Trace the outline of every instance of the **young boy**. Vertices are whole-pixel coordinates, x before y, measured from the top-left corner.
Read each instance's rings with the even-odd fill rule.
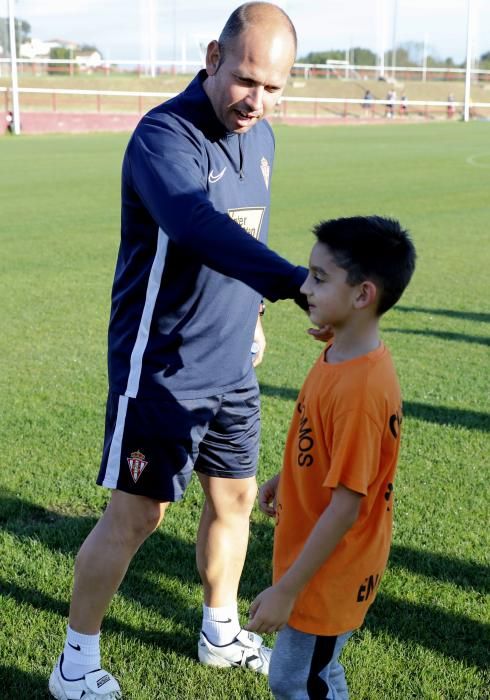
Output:
[[[347,700],[348,692],[343,668],[337,657],[353,630],[360,626],[375,595],[388,558],[392,528],[394,476],[399,449],[402,416],[400,389],[390,354],[379,338],[379,317],[397,302],[413,274],[416,254],[410,238],[397,221],[372,216],[339,219],[320,223],[314,230],[317,240],[311,252],[308,276],[301,289],[308,299],[310,320],[319,327],[329,324],[334,334],[307,377],[298,397],[287,440],[282,471],[260,488],[259,504],[262,511],[276,518],[274,549],[274,584],[259,595],[252,604],[247,629],[259,632],[280,632],[272,655],[269,678],[271,690],[277,700],[305,698]]]

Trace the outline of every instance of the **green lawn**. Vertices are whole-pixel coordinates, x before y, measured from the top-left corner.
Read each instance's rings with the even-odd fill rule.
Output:
[[[324,217],[376,213],[398,217],[411,230],[420,256],[415,277],[400,304],[383,319],[383,335],[397,363],[405,400],[404,438],[396,487],[396,521],[390,566],[365,625],[346,649],[343,657],[353,700],[481,700],[488,699],[490,622],[489,513],[489,270],[490,171],[489,124],[380,125],[376,127],[277,128],[277,155],[270,244],[295,262],[305,263],[312,243],[311,226]],[[120,164],[127,136],[101,135],[0,138],[0,229],[1,307],[0,364],[2,468],[0,478],[0,697],[47,699],[46,680],[63,642],[75,553],[103,509],[108,494],[94,485],[101,448],[106,386],[105,351],[110,292],[118,242]],[[265,700],[271,697],[265,679],[246,672],[214,670],[197,665],[195,651],[200,621],[201,592],[194,564],[194,539],[201,503],[200,489],[194,482],[183,502],[169,509],[165,525],[143,546],[110,609],[104,627],[103,662],[120,680],[127,700]],[[279,468],[286,429],[299,385],[321,347],[305,335],[308,320],[289,302],[268,306],[265,324],[268,340],[267,358],[258,372],[263,396],[263,434],[259,478],[265,479]],[[272,524],[255,511],[249,553],[242,582],[240,604],[244,616],[251,598],[270,581]]]

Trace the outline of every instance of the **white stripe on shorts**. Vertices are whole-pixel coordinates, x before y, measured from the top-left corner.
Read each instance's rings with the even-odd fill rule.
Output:
[[[150,273],[148,283],[145,303],[136,340],[133,349],[130,360],[130,369],[126,391],[126,395],[132,398],[136,398],[138,391],[142,368],[143,355],[147,345],[154,309],[159,291],[168,248],[168,237],[160,227],[159,227],[157,249]]]
[[[102,485],[105,487],[113,489],[117,488],[117,483],[120,471],[122,443],[128,404],[128,397],[124,396],[119,396],[118,407],[116,423],[108,457],[106,471]]]

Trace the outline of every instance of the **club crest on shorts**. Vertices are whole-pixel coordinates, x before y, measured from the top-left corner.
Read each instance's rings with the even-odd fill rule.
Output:
[[[265,184],[267,189],[269,188],[270,168],[270,166],[266,158],[263,156],[261,160],[260,165]]]
[[[148,463],[145,459],[145,455],[138,451],[134,451],[127,459],[128,464],[131,475],[134,483],[136,483],[144,470]]]

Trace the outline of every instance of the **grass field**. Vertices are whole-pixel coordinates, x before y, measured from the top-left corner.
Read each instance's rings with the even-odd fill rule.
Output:
[[[312,241],[310,227],[321,218],[362,213],[394,215],[411,229],[420,257],[413,282],[398,306],[382,321],[383,335],[397,363],[404,394],[404,436],[396,488],[396,519],[392,557],[376,603],[343,656],[353,700],[486,700],[489,696],[490,587],[489,390],[490,147],[487,123],[382,126],[378,127],[276,128],[278,146],[274,185],[271,245],[297,263],[305,263]],[[118,242],[120,164],[127,135],[89,135],[0,139],[1,334],[0,339],[1,440],[0,511],[0,698],[47,699],[46,681],[62,643],[76,551],[102,511],[108,494],[94,485],[101,447],[106,386],[105,351],[110,289]],[[250,673],[213,670],[199,666],[195,659],[196,636],[199,631],[201,594],[194,563],[194,539],[202,498],[195,482],[183,502],[170,509],[164,526],[142,547],[105,620],[102,662],[120,679],[126,700],[268,700],[267,681]],[[265,321],[269,352],[258,372],[263,396],[263,437],[259,478],[266,479],[279,468],[286,429],[298,388],[320,345],[306,336],[307,319],[289,302],[269,305]],[[254,511],[250,547],[241,588],[240,608],[244,616],[250,601],[270,580],[272,524]]]

